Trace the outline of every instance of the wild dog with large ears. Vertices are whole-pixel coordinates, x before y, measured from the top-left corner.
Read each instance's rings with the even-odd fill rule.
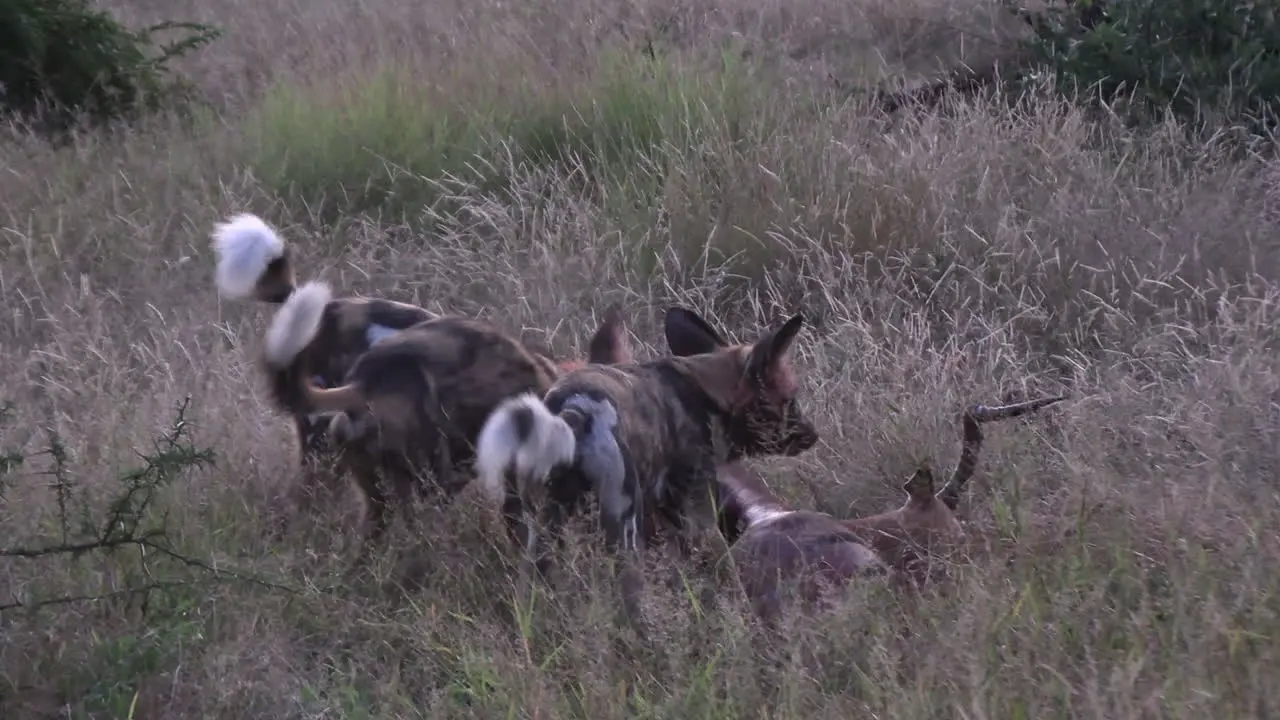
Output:
[[[804,322],[798,314],[750,345],[729,345],[694,311],[671,307],[665,318],[667,334],[700,353],[616,366],[591,365],[563,376],[541,397],[531,392],[503,402],[485,424],[477,445],[477,469],[486,490],[503,503],[508,517],[526,514],[521,501],[532,489],[544,489],[547,497],[540,514],[550,544],[524,522],[525,544],[544,578],[550,569],[549,545],[559,545],[563,523],[589,493],[597,495],[608,547],[624,554],[620,580],[624,610],[638,630],[644,630],[638,602],[644,581],[633,561],[643,547],[646,514],[661,511],[678,517],[699,509],[707,526],[715,523],[710,497],[719,465],[744,456],[798,454],[815,444],[819,436],[796,402],[797,384],[790,356],[790,349]]]

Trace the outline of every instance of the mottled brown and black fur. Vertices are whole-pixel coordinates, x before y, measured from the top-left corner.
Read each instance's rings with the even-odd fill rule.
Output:
[[[311,348],[310,336],[330,320],[324,286],[314,283],[298,291],[279,312],[267,341],[266,362],[274,404],[292,413],[334,413],[329,435],[341,446],[342,465],[351,472],[367,502],[367,538],[378,541],[389,526],[391,491],[403,502],[424,491],[449,499],[468,483],[476,438],[487,417],[502,400],[526,392],[545,392],[562,371],[560,365],[485,321],[458,317],[443,317],[419,323],[382,340],[352,362],[340,386],[325,389],[315,382],[306,352],[291,356],[290,348]],[[611,313],[597,335],[625,344],[624,330],[617,313]],[[421,481],[428,474],[432,482]]]
[[[540,397],[526,396],[504,402],[480,434],[477,468],[487,490],[502,501],[507,522],[521,522],[528,490],[546,488],[540,522],[551,544],[524,523],[525,544],[544,578],[550,566],[549,546],[558,545],[562,524],[591,493],[598,499],[608,546],[625,551],[622,585],[624,606],[631,620],[640,622],[638,602],[643,581],[633,562],[653,524],[646,516],[656,512],[678,527],[686,526],[686,516],[699,515],[705,526],[715,526],[711,500],[718,465],[746,456],[795,455],[815,445],[818,433],[801,413],[789,351],[804,321],[798,314],[754,344],[730,346],[696,312],[672,307],[666,314],[665,329],[669,344],[687,351],[687,356],[614,366],[592,365],[566,375]]]
[[[356,361],[374,345],[397,332],[436,318],[434,314],[416,306],[382,299],[349,297],[334,299],[326,304],[320,328],[314,339],[305,349],[299,359],[309,370],[313,381],[321,387],[332,387],[341,384]],[[331,463],[336,449],[328,436],[328,429],[333,416],[330,412],[293,415],[301,450],[301,461],[306,464]]]
[[[413,305],[386,299],[347,297],[331,299],[324,309],[324,316],[313,340],[300,354],[299,361],[309,368],[317,384],[326,387],[340,384],[355,360],[377,342],[395,332],[436,317],[433,313]],[[297,285],[294,251],[270,226],[253,214],[241,214],[217,225],[213,234],[218,260],[216,283],[223,296],[232,299],[252,298],[271,305],[283,305],[295,292]],[[326,434],[333,414],[292,413],[299,461],[305,470],[308,484],[316,483],[315,475],[333,466],[335,449]]]
[[[823,513],[791,509],[769,490],[762,478],[741,463],[726,465],[717,476],[720,528],[729,543],[746,592],[755,611],[765,620],[774,621],[791,594],[805,604],[818,600],[824,590],[839,586],[858,575],[892,573],[911,580],[925,580],[927,562],[937,543],[954,540],[964,533],[954,513],[964,488],[975,472],[983,440],[981,424],[1025,415],[1064,400],[1066,395],[1001,406],[972,406],[962,414],[963,442],[961,457],[948,483],[935,494],[934,476],[927,464],[916,471],[902,487],[908,498],[903,506],[890,512],[842,521]]]

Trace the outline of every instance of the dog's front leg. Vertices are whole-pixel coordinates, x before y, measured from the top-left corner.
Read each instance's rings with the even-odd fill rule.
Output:
[[[691,489],[680,507],[671,509],[675,524],[683,529],[681,548],[690,555],[700,555],[698,564],[713,563],[713,570],[722,567],[729,556],[730,541],[721,530],[719,520],[719,499],[716,482],[716,466],[710,457],[683,463],[673,470],[678,474],[676,482]]]
[[[699,558],[699,565],[710,574],[719,592],[744,592],[730,549],[730,542],[720,530],[718,520],[718,497],[715,491],[715,465],[708,462],[688,469],[693,475],[690,485],[694,488],[687,500],[682,524],[686,530],[685,543],[694,549]]]

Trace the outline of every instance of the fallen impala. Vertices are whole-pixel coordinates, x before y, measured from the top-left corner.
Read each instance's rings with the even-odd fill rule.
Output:
[[[745,591],[754,611],[768,622],[778,618],[787,598],[794,594],[807,606],[854,577],[869,575],[894,575],[904,579],[923,580],[930,555],[938,542],[954,541],[964,534],[955,513],[963,489],[974,473],[983,439],[981,424],[1021,416],[1067,399],[1065,395],[994,407],[975,405],[962,414],[963,442],[961,457],[949,481],[936,494],[934,475],[927,465],[921,467],[902,486],[908,497],[903,506],[890,512],[844,521],[823,513],[791,508],[770,491],[763,479],[739,460],[720,466],[717,479],[719,494],[719,525],[727,539]]]

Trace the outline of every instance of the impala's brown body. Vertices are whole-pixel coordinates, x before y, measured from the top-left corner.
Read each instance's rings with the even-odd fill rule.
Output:
[[[591,493],[598,497],[608,546],[624,551],[623,602],[631,619],[640,624],[639,597],[643,581],[633,563],[654,523],[646,517],[656,512],[683,533],[688,529],[689,511],[700,509],[708,527],[714,524],[710,500],[718,464],[741,457],[802,452],[816,443],[817,433],[800,412],[788,352],[804,320],[798,315],[753,345],[729,346],[702,318],[687,309],[671,308],[665,316],[668,344],[690,350],[686,356],[613,366],[591,365],[564,375],[546,392],[504,402],[486,426],[478,446],[478,473],[493,496],[502,499],[507,521],[523,523],[526,543],[544,577],[550,566],[549,546],[558,544],[561,525]],[[546,491],[541,523],[553,543],[536,536],[523,516],[526,491],[544,487]]]
[[[1062,396],[999,407],[974,406],[963,414],[964,443],[961,458],[949,483],[935,495],[934,477],[927,466],[916,471],[903,487],[908,497],[906,503],[896,510],[863,518],[842,521],[825,514],[789,508],[774,495],[759,476],[740,463],[725,465],[718,475],[720,527],[729,542],[746,591],[755,611],[766,620],[776,620],[784,605],[795,598],[808,605],[819,599],[823,592],[862,575],[891,573],[920,581],[926,577],[929,558],[940,542],[952,542],[964,534],[954,512],[964,487],[975,470],[983,438],[980,423],[1020,416],[1066,399]]]

